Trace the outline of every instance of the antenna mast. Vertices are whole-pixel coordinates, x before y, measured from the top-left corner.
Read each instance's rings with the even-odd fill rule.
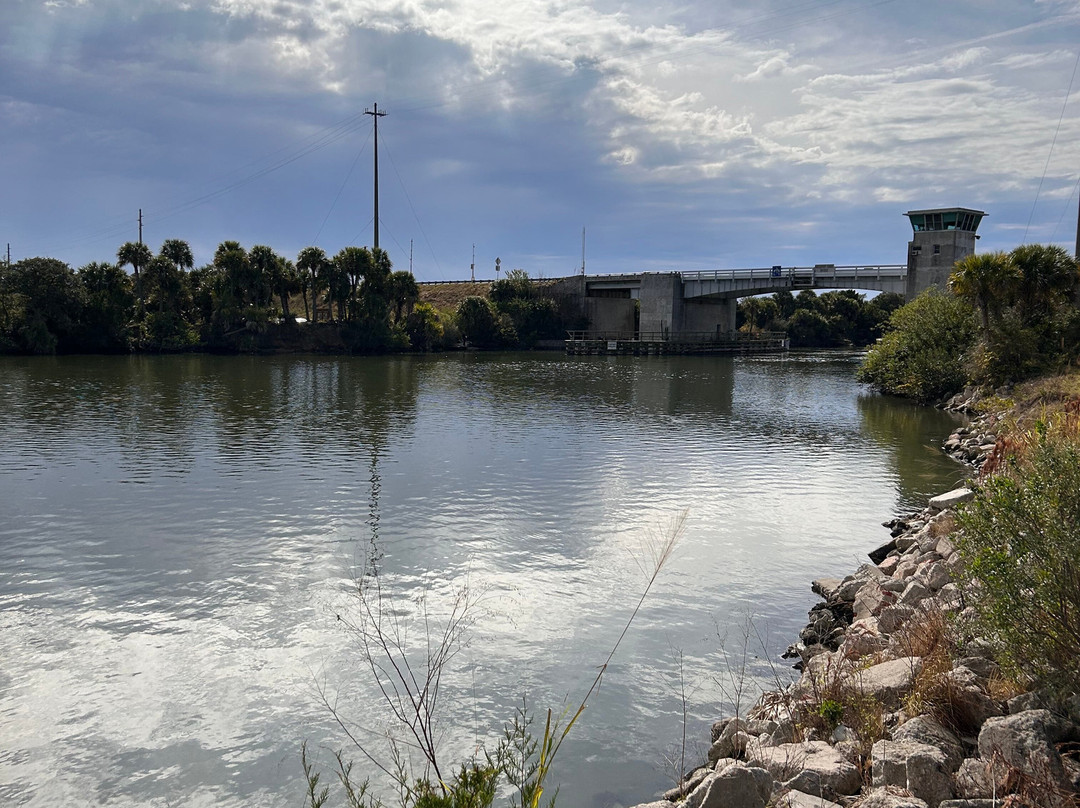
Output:
[[[472,246],[472,261],[470,265],[470,269],[471,281],[475,283],[475,242]]]
[[[379,185],[378,140],[378,118],[386,116],[387,112],[380,112],[376,102],[371,109],[365,109],[365,114],[373,116],[374,128],[374,226],[373,245],[374,249],[379,249]]]

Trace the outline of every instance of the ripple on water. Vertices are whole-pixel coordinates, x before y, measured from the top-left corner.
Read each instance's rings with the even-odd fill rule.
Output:
[[[636,603],[649,561],[642,537],[685,509],[689,514],[683,542],[641,612],[560,760],[561,802],[574,806],[637,802],[665,785],[654,764],[679,731],[676,651],[695,690],[692,721],[703,726],[723,702],[722,670],[749,614],[755,616],[772,651],[789,643],[809,602],[808,577],[844,570],[882,536],[877,523],[960,476],[933,446],[951,425],[947,417],[869,395],[851,380],[856,354],[745,358],[578,358],[534,354],[395,358],[99,357],[0,360],[0,624],[8,651],[0,685],[6,748],[0,752],[0,803],[17,805],[292,805],[300,799],[299,743],[338,749],[344,740],[318,699],[321,687],[351,716],[372,720],[377,700],[337,616],[355,614],[354,575],[371,568],[407,615],[423,600],[438,616],[463,580],[485,596],[472,635],[444,686],[446,744],[464,750],[493,739],[524,694],[536,709],[572,704],[587,688]],[[752,675],[770,676],[755,660]]]

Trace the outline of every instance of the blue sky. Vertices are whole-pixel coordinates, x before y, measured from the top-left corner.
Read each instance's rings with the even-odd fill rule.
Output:
[[[372,119],[362,112],[376,102],[390,114],[380,120],[381,241],[398,268],[412,267],[420,280],[466,279],[474,242],[478,277],[494,277],[494,259],[545,278],[569,274],[581,265],[581,228],[586,228],[588,273],[835,263],[902,263],[909,234],[905,209],[957,205],[987,210],[979,249],[1008,249],[1025,240],[1074,244],[1080,171],[1080,75],[1066,103],[1080,48],[1080,0],[905,2],[901,0],[778,0],[774,2],[595,0],[0,0],[0,249],[10,241],[13,259],[46,254],[77,265],[113,258],[120,243],[137,238],[136,211],[143,209],[145,240],[153,247],[174,236],[191,242],[197,263],[208,262],[220,240],[264,243],[290,258],[313,242],[329,252],[372,241]]]

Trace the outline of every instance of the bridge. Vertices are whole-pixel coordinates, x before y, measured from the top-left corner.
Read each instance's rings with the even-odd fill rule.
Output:
[[[577,305],[580,316],[588,321],[591,332],[649,332],[669,335],[673,338],[686,334],[726,334],[735,330],[737,298],[783,291],[797,292],[806,289],[854,289],[905,294],[908,275],[907,265],[850,265],[819,264],[811,267],[781,267],[673,272],[650,272],[569,277],[555,281],[552,291]]]

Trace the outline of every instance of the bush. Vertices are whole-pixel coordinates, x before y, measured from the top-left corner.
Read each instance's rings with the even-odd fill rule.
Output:
[[[884,393],[909,397],[921,402],[931,402],[943,399],[963,389],[967,380],[964,363],[965,353],[970,350],[977,337],[977,325],[975,311],[964,302],[935,288],[931,288],[911,302],[896,310],[889,320],[889,332],[870,351],[857,373],[859,380],[870,384]]]
[[[1074,685],[1080,675],[1080,443],[1077,439],[1079,420],[1075,412],[1063,416],[1053,427],[1039,424],[1021,440],[1021,449],[1006,460],[1000,472],[980,486],[976,498],[958,513],[959,549],[965,562],[965,573],[976,594],[974,602],[980,629],[998,645],[1002,661],[1012,673],[1036,683]]]

